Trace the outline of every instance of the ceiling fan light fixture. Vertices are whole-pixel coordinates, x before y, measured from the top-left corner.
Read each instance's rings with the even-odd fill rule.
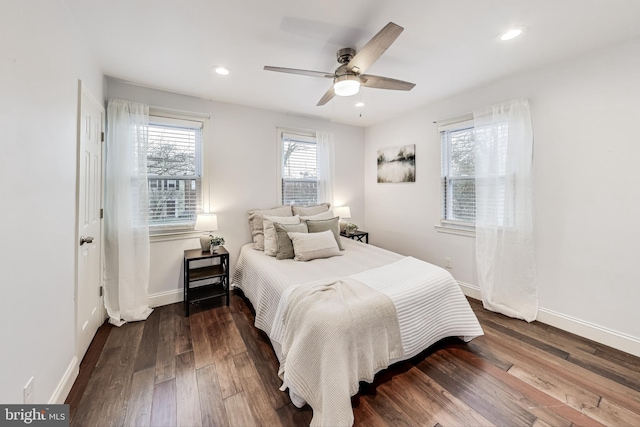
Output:
[[[360,82],[358,77],[354,75],[344,75],[336,78],[334,82],[334,90],[336,95],[341,96],[350,96],[354,95],[358,93],[360,88]]]

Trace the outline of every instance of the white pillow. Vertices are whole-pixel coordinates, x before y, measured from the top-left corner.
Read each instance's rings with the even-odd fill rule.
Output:
[[[333,219],[334,217],[332,209],[324,212],[317,214],[309,216],[300,216],[301,221],[302,220],[322,220]]]
[[[332,231],[328,230],[327,231],[309,234],[305,233],[291,232],[287,233],[292,242],[295,255],[293,260],[300,261],[307,261],[316,259],[342,255],[337,244]]]
[[[308,216],[313,215],[327,211],[330,207],[330,203],[322,203],[317,205],[291,205],[292,211],[292,215]]]
[[[276,256],[278,250],[277,239],[277,235],[273,223],[276,222],[282,224],[300,224],[300,218],[298,215],[292,216],[273,216],[263,215],[264,249],[265,255]]]

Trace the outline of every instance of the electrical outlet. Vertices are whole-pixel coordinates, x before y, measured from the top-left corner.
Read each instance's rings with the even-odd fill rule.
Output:
[[[453,268],[452,263],[452,261],[450,257],[445,257],[445,268],[451,269]]]
[[[34,377],[32,376],[29,380],[25,386],[23,390],[23,396],[24,404],[32,404],[34,401]]]

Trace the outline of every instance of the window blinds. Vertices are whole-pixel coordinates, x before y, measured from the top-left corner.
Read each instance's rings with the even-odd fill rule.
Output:
[[[149,195],[149,225],[156,229],[169,229],[190,228],[195,223],[196,215],[201,208],[202,147],[202,122],[155,117],[151,116],[148,131],[147,166]]]
[[[442,205],[443,209],[442,218],[447,221],[467,223],[475,223],[475,196],[474,157],[475,143],[473,126],[462,128],[445,130],[441,131],[442,157]]]
[[[282,132],[282,139],[282,203],[283,205],[296,204],[302,204],[307,205],[317,203],[317,181],[318,177],[317,168],[317,147],[315,137],[297,134]]]

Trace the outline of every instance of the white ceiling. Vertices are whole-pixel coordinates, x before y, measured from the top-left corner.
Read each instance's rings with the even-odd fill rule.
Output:
[[[640,0],[340,0],[65,0],[106,75],[146,86],[215,100],[316,117],[359,126],[367,126],[437,100],[475,88],[501,78],[572,58],[640,35]],[[327,79],[271,72],[261,69],[266,65],[332,72],[338,65],[334,52],[343,47],[360,48],[390,20],[406,29],[367,73],[414,82],[417,86],[409,92],[363,88],[358,96],[335,98],[322,108],[315,105],[332,83]],[[510,42],[498,42],[499,33],[519,24],[529,28],[524,35]],[[214,65],[225,65],[233,71],[231,75],[222,78],[211,71]],[[354,103],[361,98],[367,105],[356,109]]]

